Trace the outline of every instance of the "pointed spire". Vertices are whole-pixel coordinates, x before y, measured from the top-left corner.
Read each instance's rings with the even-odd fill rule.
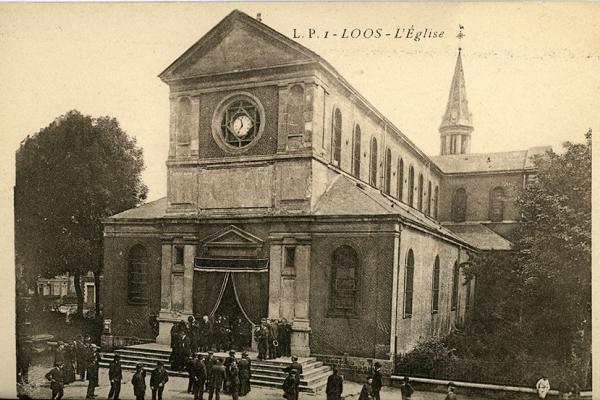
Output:
[[[449,130],[447,129],[460,126],[473,128],[472,123],[471,115],[468,108],[468,103],[466,95],[466,91],[464,74],[462,62],[461,48],[459,48],[456,64],[450,90],[446,111],[442,119],[440,130]]]

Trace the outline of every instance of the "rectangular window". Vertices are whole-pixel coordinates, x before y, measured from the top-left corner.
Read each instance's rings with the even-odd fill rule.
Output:
[[[182,246],[175,246],[175,259],[174,261],[175,265],[183,265],[184,263],[184,247]]]
[[[284,250],[284,268],[295,268],[295,247],[285,247]]]

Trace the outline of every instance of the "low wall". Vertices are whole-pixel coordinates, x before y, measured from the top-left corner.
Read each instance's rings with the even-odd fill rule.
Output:
[[[124,336],[106,335],[102,335],[101,340],[101,347],[102,351],[112,351],[115,349],[122,348],[127,346],[141,344],[150,343],[154,343],[155,341],[151,339],[143,338],[128,337]]]
[[[506,386],[455,381],[451,381],[456,389],[455,393],[475,398],[483,396],[489,398],[518,400],[523,399],[533,400],[538,398],[535,388],[512,386]],[[414,378],[410,377],[411,385],[417,390],[432,392],[447,392],[447,387],[450,381],[424,378]],[[398,375],[393,375],[390,377],[392,386],[399,388],[405,376]],[[592,393],[590,392],[581,392],[581,399],[592,399]],[[558,391],[554,390],[550,390],[548,398],[558,398]]]
[[[381,370],[383,377],[383,381],[385,385],[390,385],[390,380],[389,378],[393,369],[393,364],[390,360],[370,358],[354,357],[347,355],[334,355],[312,354],[310,355],[319,361],[328,366],[337,368],[340,375],[343,375],[346,380],[350,380],[362,383],[365,382],[366,376],[372,373],[374,363],[378,362],[382,365]]]

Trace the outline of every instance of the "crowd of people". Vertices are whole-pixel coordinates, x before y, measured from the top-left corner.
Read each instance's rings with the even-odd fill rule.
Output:
[[[184,370],[187,357],[197,352],[218,351],[226,351],[230,349],[245,350],[252,346],[252,333],[258,345],[258,358],[262,360],[267,359],[273,359],[284,356],[291,357],[291,325],[286,319],[262,319],[260,324],[255,327],[253,333],[250,323],[242,318],[218,315],[213,319],[204,314],[203,318],[190,316],[187,322],[181,321],[173,325],[170,333],[172,351],[170,361],[172,369],[178,371]]]
[[[91,341],[90,336],[83,337],[77,337],[71,343],[63,342],[58,342],[54,352],[54,366],[46,375],[46,379],[50,380],[50,385],[52,392],[52,399],[61,399],[64,394],[64,386],[76,381],[78,374],[81,381],[88,380],[88,386],[86,399],[93,399],[95,396],[95,388],[98,387],[98,374],[100,358],[99,347]]]

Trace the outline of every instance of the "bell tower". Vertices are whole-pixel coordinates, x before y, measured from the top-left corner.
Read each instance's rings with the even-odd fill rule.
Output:
[[[466,154],[470,152],[471,136],[473,129],[471,113],[469,112],[461,54],[462,49],[459,44],[458,54],[446,109],[439,129],[441,142],[440,155]],[[459,41],[464,37],[463,31],[463,26],[460,26],[460,31],[458,35]]]

